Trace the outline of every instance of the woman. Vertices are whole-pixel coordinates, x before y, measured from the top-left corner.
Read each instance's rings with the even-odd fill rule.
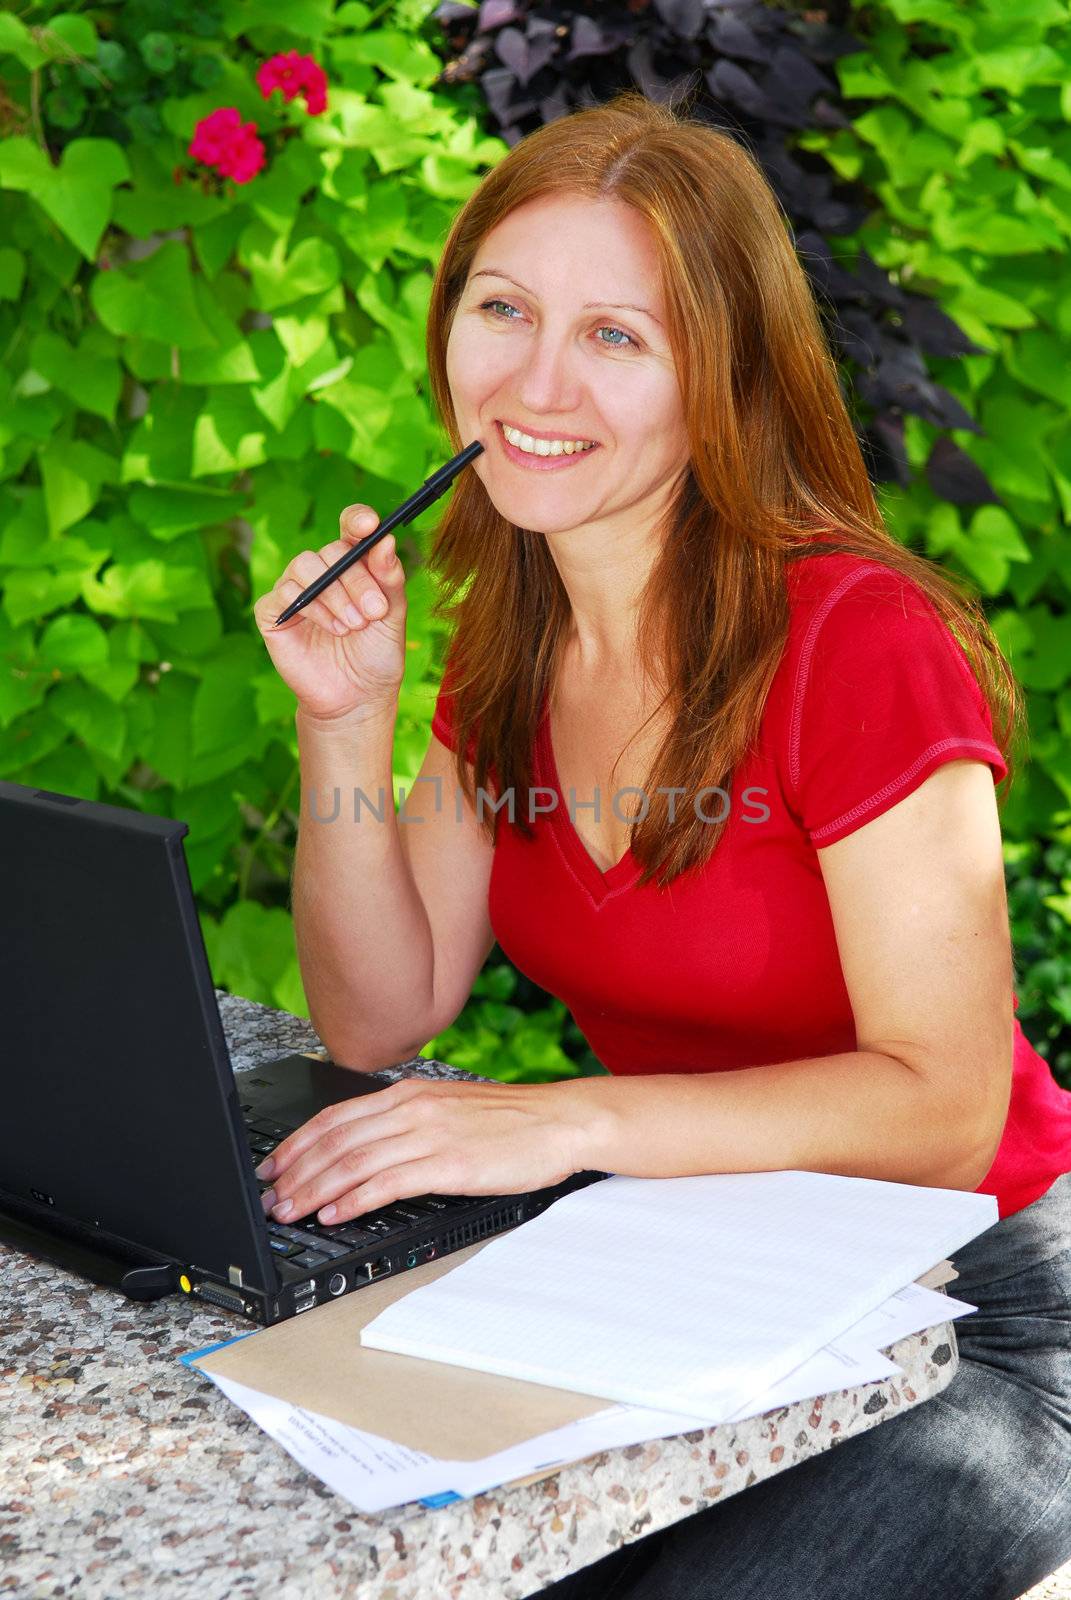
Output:
[[[457,1016],[496,938],[515,963],[566,1002],[610,1076],[539,1085],[405,1082],[319,1114],[277,1149],[265,1204],[277,1216],[339,1222],[420,1192],[503,1193],[547,1185],[586,1167],[642,1177],[803,1168],[996,1195],[1000,1220],[954,1259],[975,1315],[962,1324],[962,1368],[946,1393],[901,1418],[615,1555],[547,1592],[562,1595],[858,1596],[862,1592],[1012,1598],[1071,1554],[1071,1102],[1017,1025],[996,795],[1024,720],[1017,686],[977,602],[884,530],[810,292],[778,205],[755,163],[733,139],[631,93],[536,131],[490,172],[455,220],[434,279],[427,330],[431,387],[456,449],[478,437],[486,448],[457,483],[431,552],[454,635],[421,778],[398,818],[390,805],[394,725],[405,662],[405,578],[390,536],[278,632],[271,619],[379,519],[367,505],[343,511],[339,540],[296,557],[254,612],[275,665],[293,691],[305,799],[292,888],[296,936],[313,1025],[336,1060],[369,1070],[407,1058]]]

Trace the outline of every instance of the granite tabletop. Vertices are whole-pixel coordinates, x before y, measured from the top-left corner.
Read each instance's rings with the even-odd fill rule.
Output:
[[[376,1515],[363,1515],[309,1474],[202,1375],[181,1365],[179,1355],[234,1336],[240,1320],[182,1296],[139,1304],[0,1244],[0,1595],[36,1600],[60,1597],[224,1600],[234,1595],[267,1593],[282,1600],[522,1600],[576,1569],[919,1404],[949,1384],[959,1364],[954,1325],[946,1323],[887,1348],[904,1374],[772,1411],[763,1416],[595,1455],[532,1484],[495,1490],[433,1510],[416,1502]],[[236,1071],[320,1043],[306,1021],[219,992],[220,1013]],[[469,1078],[462,1070],[419,1057],[382,1073],[387,1080],[406,1073]]]

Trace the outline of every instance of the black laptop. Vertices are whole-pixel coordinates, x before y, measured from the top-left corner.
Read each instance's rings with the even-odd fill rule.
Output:
[[[0,781],[0,877],[4,934],[0,979],[0,1019],[6,1063],[0,1134],[0,1240],[141,1300],[181,1291],[266,1325],[524,1222],[564,1195],[607,1175],[588,1171],[538,1191],[492,1196],[423,1195],[366,1213],[347,1225],[323,1226],[310,1219],[288,1227],[264,1217],[255,1166],[287,1135],[325,1105],[385,1088],[390,1079],[341,1067],[315,1051],[284,1056],[237,1075],[232,1071],[181,842],[189,830],[185,822]]]

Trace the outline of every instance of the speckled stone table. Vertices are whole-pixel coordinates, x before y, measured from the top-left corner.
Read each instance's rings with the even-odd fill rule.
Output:
[[[959,1364],[951,1322],[888,1348],[905,1375],[810,1400],[737,1423],[598,1454],[535,1483],[490,1492],[434,1510],[415,1502],[376,1516],[363,1515],[308,1474],[201,1375],[179,1364],[179,1355],[231,1337],[246,1324],[181,1296],[141,1305],[0,1245],[0,1595],[36,1600],[55,1597],[224,1600],[245,1594],[300,1600],[522,1600],[576,1569],[919,1404],[947,1385]],[[319,1042],[304,1021],[220,994],[220,1009],[236,1072]],[[388,1079],[416,1070],[440,1078],[469,1076],[444,1064],[418,1058],[382,1074]]]

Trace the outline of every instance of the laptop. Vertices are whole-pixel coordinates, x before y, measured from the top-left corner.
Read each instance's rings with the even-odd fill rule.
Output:
[[[494,1196],[427,1194],[379,1208],[342,1225],[320,1226],[313,1217],[285,1227],[263,1214],[255,1167],[284,1137],[326,1105],[386,1088],[390,1079],[340,1066],[316,1050],[288,1054],[236,1075],[232,1069],[186,865],[183,822],[6,781],[0,782],[0,881],[3,887],[4,952],[0,968],[0,1017],[8,1062],[0,1137],[0,1240],[141,1301],[181,1292],[266,1326],[524,1223],[562,1196],[608,1175],[587,1170],[549,1188]]]

